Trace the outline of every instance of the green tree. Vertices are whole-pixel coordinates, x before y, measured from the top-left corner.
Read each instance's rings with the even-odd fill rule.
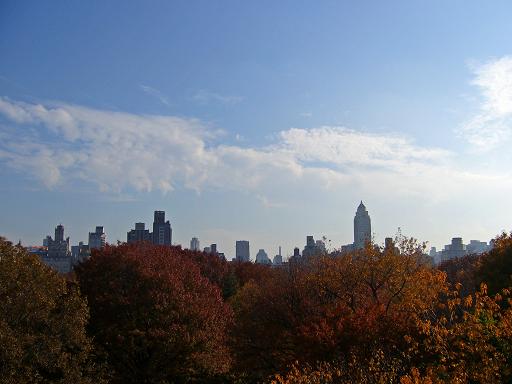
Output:
[[[92,343],[86,335],[85,329],[88,319],[88,310],[85,302],[80,296],[78,288],[75,284],[66,282],[64,278],[46,266],[35,256],[27,254],[24,249],[11,243],[0,237],[0,383],[97,383],[101,381],[92,360]]]

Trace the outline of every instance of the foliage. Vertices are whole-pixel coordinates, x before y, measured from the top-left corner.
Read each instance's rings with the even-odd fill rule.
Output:
[[[37,257],[26,253],[21,247],[15,247],[0,237],[0,383],[101,383],[101,368],[93,363],[92,346],[90,339],[86,335],[85,328],[88,318],[88,310],[85,302],[80,296],[78,288],[75,284],[67,283],[62,277],[40,262]]]
[[[230,358],[226,344],[226,329],[231,324],[232,312],[222,299],[220,289],[201,274],[201,269],[189,252],[184,251],[177,247],[166,247],[143,243],[122,245],[115,247],[109,246],[97,253],[75,270],[81,288],[89,302],[91,314],[89,330],[99,347],[105,351],[114,373],[113,383],[174,383],[204,380],[209,381],[228,370],[230,365]]]
[[[468,295],[473,294],[478,290],[480,283],[479,270],[483,256],[471,254],[459,258],[449,259],[442,262],[438,265],[438,269],[445,272],[447,276],[447,280],[453,287],[457,283],[461,285],[460,294],[465,296]]]
[[[270,384],[350,384],[354,383],[365,384],[386,384],[398,382],[400,378],[400,373],[403,369],[400,359],[386,357],[388,356],[381,350],[376,350],[375,353],[368,358],[362,358],[350,353],[347,359],[330,363],[326,362],[317,363],[314,368],[307,364],[301,367],[296,362],[286,374],[277,374],[270,380]]]
[[[449,293],[444,300],[439,302],[439,309],[434,316],[417,320],[419,333],[415,338],[409,338],[410,348],[408,352],[413,356],[417,363],[417,367],[426,374],[426,378],[430,378],[433,382],[476,383],[502,383],[512,381],[512,314],[510,292],[507,288],[500,294],[493,296],[488,296],[486,286],[482,284],[481,289],[473,295],[461,297],[460,292],[461,286],[457,285],[457,289]]]
[[[444,274],[432,268],[422,256],[422,249],[412,241],[406,239],[401,245],[401,252],[397,249],[382,250],[369,245],[366,249],[337,257],[323,256],[312,257],[302,263],[290,263],[287,268],[276,269],[257,284],[249,282],[239,290],[232,301],[236,316],[236,322],[233,332],[235,366],[239,371],[252,374],[254,380],[261,379],[273,372],[282,372],[293,362],[314,364],[318,361],[342,360],[353,354],[363,359],[368,358],[379,349],[389,355],[398,354],[405,344],[403,336],[414,326],[417,315],[433,308],[438,296],[446,288]]]
[[[510,234],[503,233],[496,237],[493,242],[493,247],[490,251],[483,255],[480,267],[479,266],[478,272],[479,282],[483,282],[487,285],[490,294],[495,294],[500,292],[504,288],[512,286],[512,233]]]

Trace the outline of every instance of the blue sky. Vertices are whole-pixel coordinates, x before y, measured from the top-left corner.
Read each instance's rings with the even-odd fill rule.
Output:
[[[94,2],[25,2],[4,0],[0,4],[0,204],[0,234],[35,245],[61,221],[75,244],[97,225],[105,225],[108,241],[123,240],[135,221],[151,222],[153,209],[164,209],[173,225],[175,242],[187,245],[192,236],[199,236],[202,247],[214,242],[231,257],[236,239],[250,239],[252,257],[262,247],[272,256],[281,244],[286,255],[305,243],[305,235],[327,236],[335,247],[352,242],[352,219],[359,201],[363,198],[371,216],[377,243],[401,228],[403,233],[439,247],[457,235],[469,239],[489,240],[502,230],[510,230],[512,180],[510,175],[512,126],[512,5],[508,2],[429,1],[357,2],[270,1]]]

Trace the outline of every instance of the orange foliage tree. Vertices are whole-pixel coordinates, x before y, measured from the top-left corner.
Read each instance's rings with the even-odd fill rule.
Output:
[[[363,360],[381,350],[387,355],[401,353],[405,344],[404,337],[415,325],[417,315],[433,309],[439,294],[446,290],[445,274],[431,267],[418,245],[410,239],[401,239],[396,249],[380,249],[369,244],[365,249],[338,256],[315,256],[301,262],[290,263],[286,268],[278,269],[258,284],[246,284],[232,300],[236,316],[236,323],[233,334],[235,359],[238,369],[253,374],[255,380],[273,372],[283,372],[292,362],[297,361],[301,364],[346,359],[351,355]]]

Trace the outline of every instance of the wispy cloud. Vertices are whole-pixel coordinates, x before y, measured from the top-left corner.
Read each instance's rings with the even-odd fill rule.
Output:
[[[475,66],[474,71],[475,76],[472,83],[480,89],[482,96],[482,101],[479,112],[465,123],[460,130],[461,135],[478,150],[489,150],[506,141],[512,137],[512,56],[506,56],[499,59],[492,60],[482,65]]]
[[[100,190],[123,194],[132,190],[143,191],[159,190],[166,194],[178,185],[197,191],[207,188],[248,191],[254,194],[265,207],[276,207],[274,201],[284,201],[291,190],[320,189],[376,191],[407,196],[413,195],[426,196],[430,199],[453,194],[455,190],[463,190],[469,184],[502,181],[490,175],[480,175],[462,171],[453,165],[452,154],[445,150],[420,146],[409,139],[398,135],[365,133],[342,127],[321,127],[310,129],[293,128],[280,132],[270,146],[260,147],[214,144],[219,138],[201,121],[170,116],[144,115],[102,110],[67,104],[34,104],[0,98],[0,115],[16,126],[15,132],[0,125],[0,163],[36,178],[50,188],[79,179],[97,185]]]
[[[234,105],[241,102],[245,99],[240,96],[228,95],[224,95],[203,89],[196,92],[192,97],[193,100],[199,103],[204,104],[216,103],[226,105]]]
[[[140,84],[139,87],[142,91],[151,96],[156,98],[163,104],[167,106],[171,106],[171,104],[167,96],[157,89],[149,86],[148,85]]]

